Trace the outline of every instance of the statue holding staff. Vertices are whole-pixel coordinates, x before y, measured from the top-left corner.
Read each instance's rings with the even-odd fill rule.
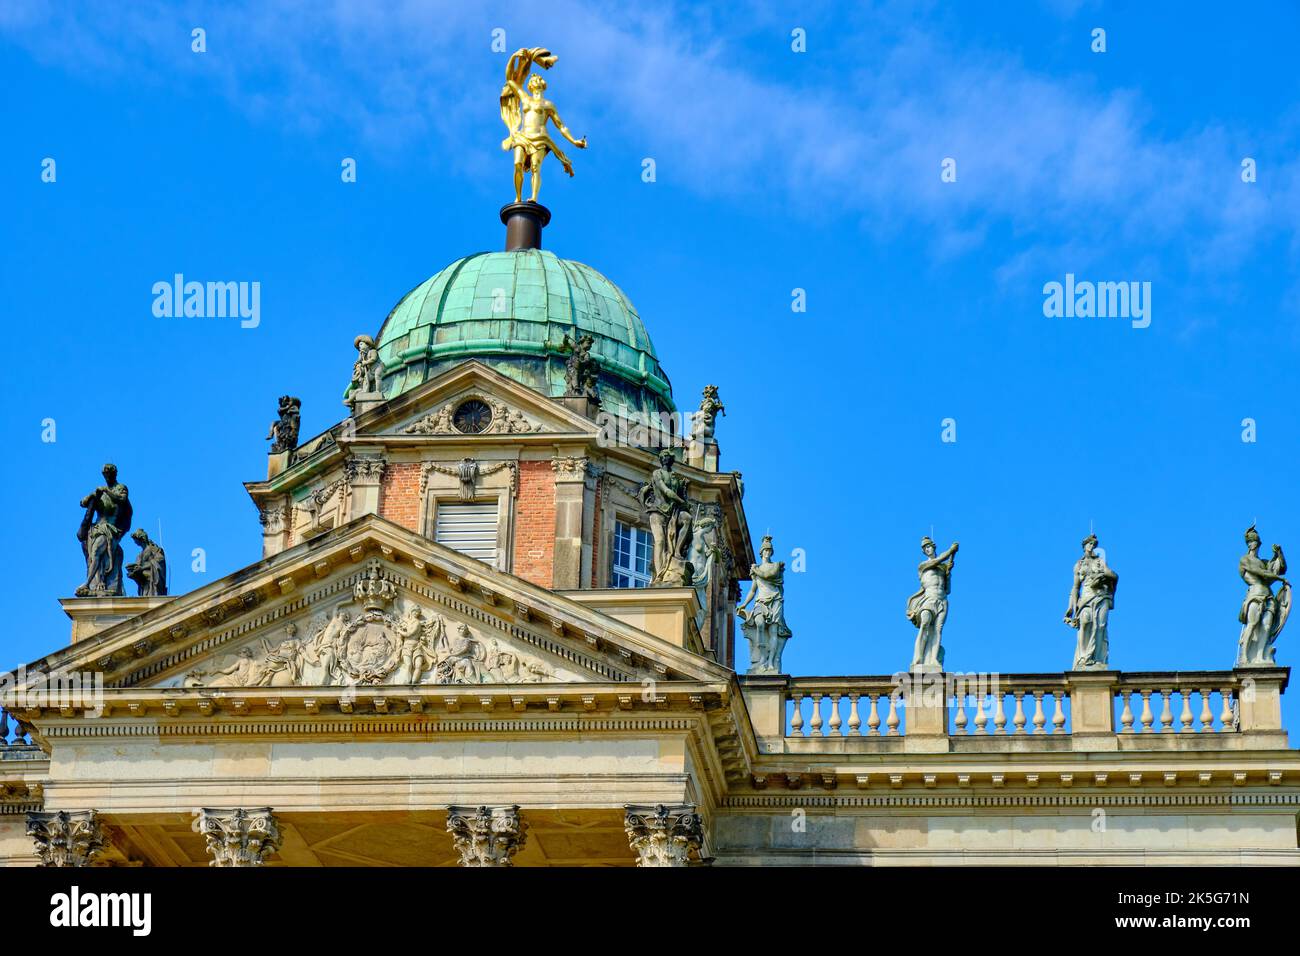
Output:
[[[1064,622],[1079,631],[1073,666],[1073,670],[1095,670],[1108,668],[1108,614],[1113,607],[1118,574],[1108,567],[1104,554],[1098,547],[1098,539],[1093,533],[1082,541],[1083,555],[1075,564],[1074,575]]]
[[[127,487],[117,481],[117,467],[109,462],[102,469],[104,483],[80,500],[80,506],[85,510],[77,534],[87,566],[87,579],[75,592],[76,597],[114,597],[124,595],[122,580],[124,556],[120,538],[131,528],[132,510]]]
[[[940,641],[948,610],[948,599],[955,556],[960,546],[955,542],[943,554],[936,554],[936,544],[927,536],[922,539],[922,550],[926,559],[917,567],[921,588],[908,599],[906,614],[910,622],[918,628],[912,665],[913,669],[942,668],[945,655]]]

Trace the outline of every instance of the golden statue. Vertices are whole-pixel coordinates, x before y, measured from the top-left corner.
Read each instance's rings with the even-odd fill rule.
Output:
[[[501,92],[501,116],[510,133],[502,143],[502,150],[514,149],[514,180],[517,202],[522,202],[522,189],[525,170],[532,173],[531,200],[536,203],[540,187],[542,163],[548,152],[553,153],[572,178],[573,169],[569,160],[548,135],[547,122],[552,120],[562,136],[577,148],[586,149],[586,138],[576,140],[562,121],[553,103],[543,97],[547,82],[538,74],[528,75],[533,63],[549,70],[558,58],[545,48],[518,49],[510,58],[507,68],[506,83]]]

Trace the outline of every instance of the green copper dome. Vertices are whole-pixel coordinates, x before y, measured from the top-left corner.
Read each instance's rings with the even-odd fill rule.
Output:
[[[510,378],[552,397],[564,394],[565,355],[557,351],[565,336],[588,333],[594,337],[592,352],[599,366],[599,387],[603,410],[659,413],[674,410],[670,385],[635,307],[615,284],[592,268],[539,249],[521,249],[516,251],[479,253],[459,259],[406,294],[387,316],[377,339],[379,355],[384,367],[384,394],[392,399],[470,358],[481,361]]]

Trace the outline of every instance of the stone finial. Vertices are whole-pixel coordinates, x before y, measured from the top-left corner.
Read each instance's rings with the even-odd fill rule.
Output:
[[[626,806],[625,829],[628,835],[631,848],[637,853],[639,867],[680,867],[711,863],[700,856],[704,835],[702,819],[693,805],[686,805]]]
[[[67,811],[32,812],[27,815],[27,833],[34,840],[36,854],[40,860],[40,865],[47,867],[83,867],[91,865],[97,855],[103,850],[105,842],[103,829],[95,810]]]
[[[282,837],[270,807],[250,809],[220,809],[202,808],[199,813],[199,828],[207,842],[207,852],[214,857],[209,865],[215,867],[247,867],[264,865],[266,858],[280,848]]]
[[[526,843],[527,822],[521,820],[518,805],[502,807],[448,807],[447,830],[452,836],[462,866],[475,867],[513,866],[512,858]]]

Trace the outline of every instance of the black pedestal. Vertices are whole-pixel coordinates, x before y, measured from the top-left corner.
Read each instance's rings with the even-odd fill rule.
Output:
[[[541,249],[542,229],[549,223],[551,216],[549,209],[533,201],[526,201],[505,205],[500,212],[501,221],[507,226],[505,251],[512,251],[524,249]]]

